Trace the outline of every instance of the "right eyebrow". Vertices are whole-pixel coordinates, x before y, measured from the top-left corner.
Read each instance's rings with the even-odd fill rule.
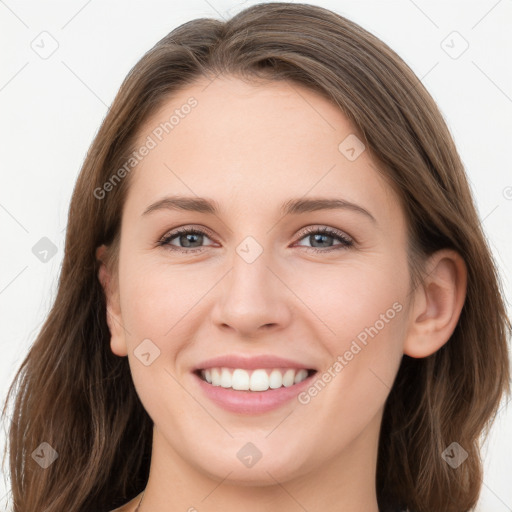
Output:
[[[146,215],[152,212],[163,209],[194,211],[207,214],[218,215],[220,210],[217,203],[214,201],[198,197],[198,198],[182,196],[169,196],[157,201],[146,208],[142,215]]]

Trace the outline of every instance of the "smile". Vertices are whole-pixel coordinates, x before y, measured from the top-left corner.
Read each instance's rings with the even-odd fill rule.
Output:
[[[214,386],[241,391],[264,392],[270,389],[278,389],[282,387],[287,388],[300,383],[309,377],[315,371],[302,368],[284,368],[258,369],[250,370],[239,368],[214,367],[211,368],[199,370],[198,374],[202,380]]]

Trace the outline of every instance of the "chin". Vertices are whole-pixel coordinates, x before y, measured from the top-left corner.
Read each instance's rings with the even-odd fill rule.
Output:
[[[251,486],[262,487],[276,484],[276,480],[279,482],[284,482],[307,473],[305,462],[298,461],[296,455],[291,454],[275,453],[279,450],[275,448],[273,455],[264,455],[252,465],[247,466],[238,458],[235,452],[233,457],[226,456],[226,451],[222,455],[213,456],[207,460],[211,463],[205,464],[205,457],[196,463],[197,469],[214,480],[241,486]]]

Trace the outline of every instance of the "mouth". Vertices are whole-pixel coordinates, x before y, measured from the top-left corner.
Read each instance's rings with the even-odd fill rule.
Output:
[[[303,368],[259,368],[250,370],[242,368],[216,367],[199,369],[194,372],[202,381],[213,386],[239,391],[262,392],[266,392],[283,388],[289,388],[299,384],[309,378],[316,373],[316,370]]]
[[[312,383],[316,370],[295,366],[291,367],[289,363],[283,363],[287,366],[274,366],[267,358],[251,364],[246,364],[244,368],[219,365],[206,365],[193,371],[192,374],[202,394],[214,405],[224,410],[237,415],[257,415],[277,410],[287,404],[293,403],[294,399]],[[270,363],[266,368],[261,362]],[[274,363],[280,363],[274,359]]]

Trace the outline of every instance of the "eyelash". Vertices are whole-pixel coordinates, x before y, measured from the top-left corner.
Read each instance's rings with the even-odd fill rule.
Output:
[[[312,234],[319,234],[331,236],[341,242],[340,244],[324,249],[320,249],[313,247],[299,246],[316,253],[323,253],[341,249],[346,249],[354,245],[353,240],[340,232],[331,228],[325,227],[319,228],[311,227],[304,231],[299,239],[299,241]],[[161,238],[157,245],[160,246],[165,246],[171,250],[189,254],[201,251],[204,247],[188,249],[172,245],[169,243],[178,236],[191,234],[196,235],[205,235],[209,238],[212,238],[207,230],[192,228],[181,228]]]

